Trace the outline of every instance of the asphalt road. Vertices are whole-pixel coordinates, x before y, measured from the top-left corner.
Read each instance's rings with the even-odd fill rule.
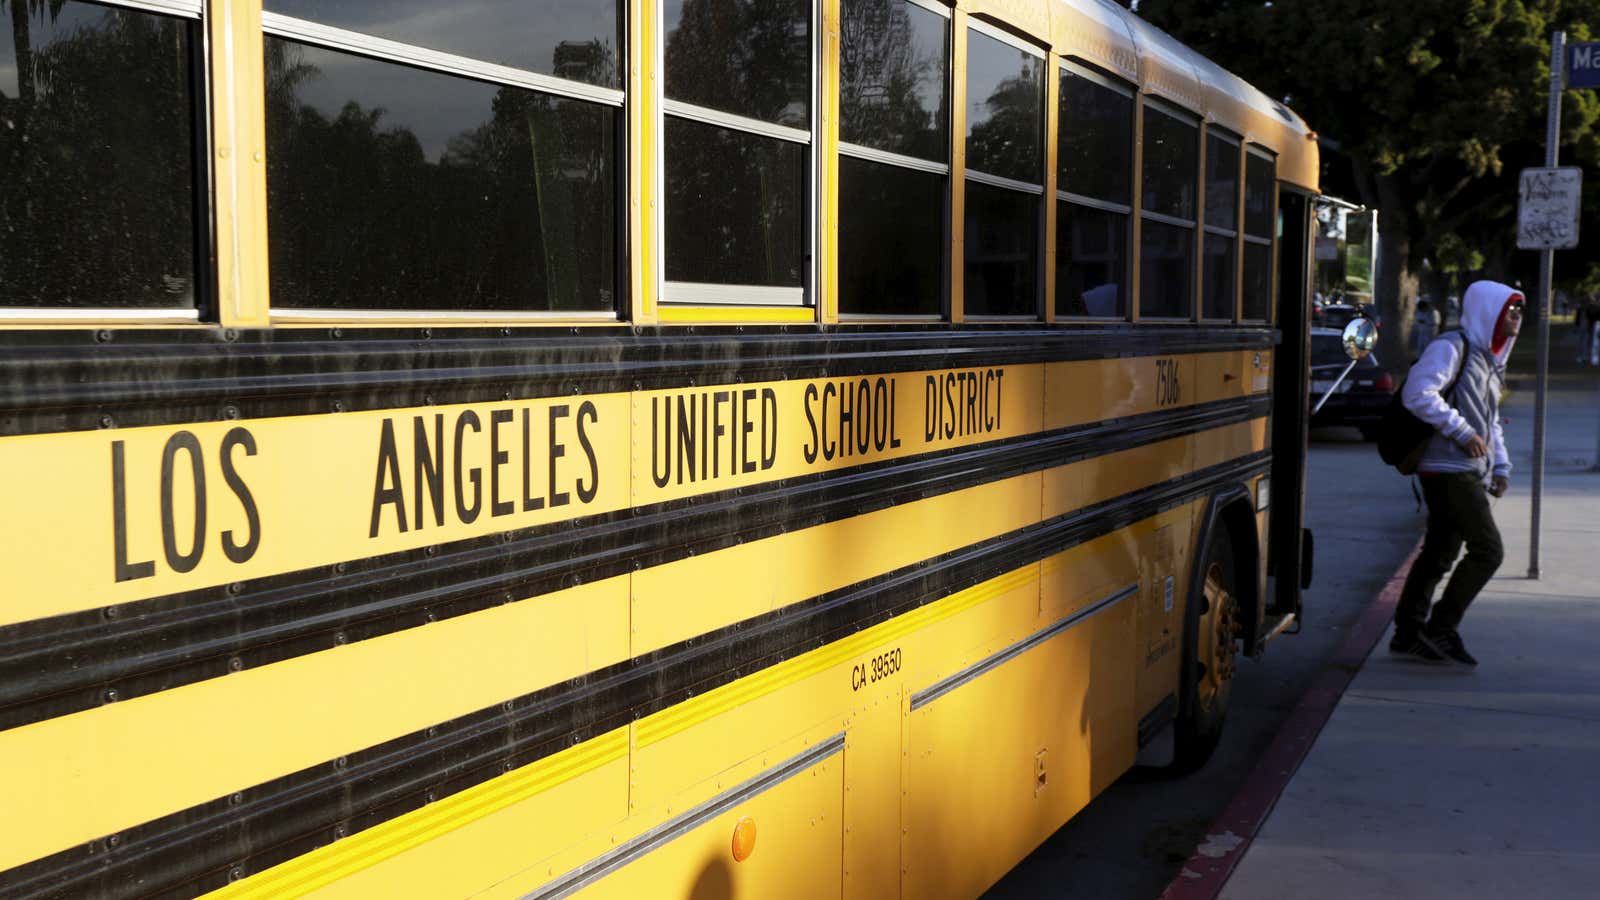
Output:
[[[1214,757],[1202,771],[1182,780],[1148,781],[1133,775],[1118,782],[1017,866],[985,896],[997,900],[1080,898],[1141,900],[1158,897],[1204,837],[1209,824],[1224,809],[1289,712],[1338,647],[1347,630],[1408,554],[1424,524],[1406,480],[1384,464],[1353,428],[1314,429],[1308,480],[1307,518],[1316,540],[1315,581],[1305,596],[1305,621],[1301,633],[1277,639],[1260,660],[1242,662],[1224,737]]]

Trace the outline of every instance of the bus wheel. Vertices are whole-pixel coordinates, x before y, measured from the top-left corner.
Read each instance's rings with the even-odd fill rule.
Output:
[[[1176,744],[1172,769],[1175,774],[1186,774],[1202,768],[1217,746],[1228,710],[1237,662],[1239,619],[1234,558],[1228,532],[1218,521],[1218,528],[1209,541],[1198,591],[1194,595],[1185,616],[1185,639],[1179,717],[1175,725]]]

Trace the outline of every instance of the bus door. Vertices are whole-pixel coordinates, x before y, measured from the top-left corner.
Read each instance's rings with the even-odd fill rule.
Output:
[[[1310,533],[1304,529],[1304,492],[1308,445],[1308,392],[1310,339],[1311,197],[1282,185],[1279,194],[1279,281],[1277,325],[1282,337],[1275,353],[1271,442],[1274,449],[1269,494],[1265,504],[1270,508],[1268,571],[1275,581],[1257,637],[1260,645],[1299,620],[1302,610],[1302,590],[1309,585],[1312,563]]]

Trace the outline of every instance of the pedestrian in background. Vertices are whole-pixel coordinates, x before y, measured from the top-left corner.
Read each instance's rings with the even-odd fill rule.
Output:
[[[1395,615],[1395,632],[1389,648],[1396,653],[1432,662],[1452,661],[1469,667],[1478,664],[1465,647],[1458,629],[1468,607],[1503,561],[1503,544],[1489,504],[1489,496],[1500,497],[1508,488],[1511,469],[1498,414],[1506,362],[1521,326],[1525,301],[1523,295],[1505,284],[1480,280],[1469,286],[1462,301],[1462,331],[1443,334],[1430,342],[1410,372],[1401,399],[1411,413],[1434,428],[1417,469],[1429,514],[1423,546],[1407,576]],[[1454,565],[1455,570],[1437,604],[1431,602],[1437,586]],[[1467,556],[1456,563],[1465,543]]]
[[[1422,299],[1418,301],[1414,315],[1412,337],[1412,358],[1416,359],[1437,334],[1440,326],[1440,316],[1430,300]]]
[[[1578,340],[1578,363],[1594,366],[1600,365],[1600,296],[1590,295],[1583,304],[1578,305],[1575,314],[1574,324]]]

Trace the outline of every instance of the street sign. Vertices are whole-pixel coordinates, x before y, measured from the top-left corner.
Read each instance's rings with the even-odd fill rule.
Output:
[[[1600,88],[1600,42],[1570,44],[1568,53],[1567,88]]]
[[[1518,214],[1518,248],[1538,250],[1571,249],[1578,246],[1580,201],[1582,170],[1576,167],[1528,168],[1522,170]]]

